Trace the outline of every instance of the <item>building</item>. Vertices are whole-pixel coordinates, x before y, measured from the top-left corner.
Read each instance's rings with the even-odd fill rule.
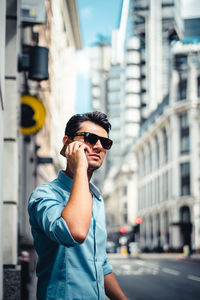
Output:
[[[133,147],[138,159],[138,214],[143,220],[140,229],[140,243],[143,248],[156,249],[168,247],[174,250],[182,250],[185,244],[194,249],[198,249],[200,245],[199,228],[200,196],[199,175],[199,141],[200,137],[199,132],[199,117],[197,108],[199,104],[199,95],[198,91],[199,87],[199,44],[187,44],[177,43],[173,48],[173,68],[170,97],[169,95],[149,118],[147,122],[141,130],[141,136]]]
[[[107,97],[106,93],[108,72],[110,68],[111,60],[111,49],[109,44],[103,37],[101,41],[97,42],[90,50],[90,71],[91,81],[90,85],[91,91],[91,103],[92,111],[100,111],[107,114]],[[105,178],[107,170],[107,158],[104,164],[100,169],[95,172],[92,179],[95,184],[101,189],[103,184],[103,179]]]
[[[132,177],[123,173],[123,169],[127,166],[127,160],[123,163],[108,183],[110,187],[110,195],[107,199],[107,207],[120,198],[120,204],[116,204],[116,208],[123,207],[117,212],[119,225],[125,224],[123,203],[125,198],[121,195],[128,186],[135,185],[135,191],[128,199],[127,213],[133,216],[127,220],[127,228],[133,218],[136,226],[136,217],[141,218],[142,222],[139,226],[140,235],[136,237],[143,251],[161,251],[165,250],[182,251],[186,244],[191,249],[199,249],[200,245],[199,225],[200,205],[200,195],[199,174],[200,152],[199,143],[200,139],[199,114],[200,97],[199,90],[199,48],[199,35],[196,31],[200,19],[186,19],[185,24],[185,32],[183,41],[175,42],[171,50],[172,55],[171,62],[171,80],[169,93],[141,126],[140,135],[128,150],[129,164],[138,159],[131,172]],[[130,201],[137,211],[130,212]],[[126,182],[126,188],[119,185]],[[118,197],[114,194],[118,187]],[[195,31],[191,31],[194,25]],[[133,176],[137,183],[133,182]],[[126,176],[126,180],[121,179]]]
[[[75,51],[81,48],[81,41],[76,2],[72,0],[55,2],[51,1],[16,1],[11,0],[0,2],[0,30],[1,44],[0,51],[1,55],[0,74],[0,174],[0,213],[4,231],[0,233],[0,299],[20,299],[20,286],[21,288],[21,298],[29,299],[27,286],[30,273],[35,266],[33,246],[27,211],[28,198],[33,189],[38,184],[56,177],[59,168],[64,168],[65,160],[58,154],[61,148],[65,125],[67,120],[75,111],[75,71],[74,67]]]

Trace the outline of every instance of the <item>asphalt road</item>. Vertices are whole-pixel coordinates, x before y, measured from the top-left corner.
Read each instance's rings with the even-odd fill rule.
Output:
[[[177,256],[173,257],[164,256],[159,254],[155,255],[148,254],[146,255],[141,255],[140,258],[131,258],[121,255],[109,255],[109,260],[113,267],[113,270],[122,289],[130,300],[200,300],[200,261],[190,260],[192,259],[185,260],[181,259]]]

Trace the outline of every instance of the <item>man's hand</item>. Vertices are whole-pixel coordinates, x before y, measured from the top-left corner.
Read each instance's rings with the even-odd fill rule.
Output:
[[[118,283],[113,273],[110,273],[104,276],[104,283],[106,295],[112,300],[128,300],[126,296],[125,296]]]
[[[87,158],[85,152],[88,151],[88,152],[90,151],[89,147],[85,144],[78,141],[73,141],[75,142],[70,143],[67,148],[65,154],[66,157],[68,162],[68,166],[70,170],[73,174],[75,173],[77,169],[82,168],[87,170],[88,168],[88,163]]]

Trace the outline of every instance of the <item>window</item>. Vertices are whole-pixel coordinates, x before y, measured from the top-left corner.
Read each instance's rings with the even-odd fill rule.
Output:
[[[169,187],[168,180],[168,171],[166,171],[163,175],[163,190],[162,188],[163,194],[163,201],[167,201],[168,199],[168,185]]]
[[[197,79],[197,90],[198,96],[200,99],[200,74]]]
[[[149,194],[150,200],[150,208],[152,206],[153,202],[153,193],[152,195],[153,191],[153,185],[151,180],[150,185],[150,196]]]
[[[155,138],[155,142],[156,148],[155,146],[156,150],[156,167],[159,167],[160,163],[160,151],[159,142],[157,136]]]
[[[188,62],[187,55],[183,54],[181,54],[175,56],[175,67],[177,70],[179,74],[179,82],[177,87],[178,91],[178,99],[176,100],[180,101],[185,100],[187,97],[187,72]]]
[[[144,190],[143,194],[144,192],[143,205],[143,209],[146,208],[146,199],[147,191],[147,187],[145,184],[143,188]]]
[[[141,176],[144,176],[145,174],[145,157],[144,150],[141,151],[141,157],[140,155],[141,161],[140,159],[141,165],[140,164],[141,167],[141,174],[140,172]]]
[[[190,144],[189,127],[188,116],[187,111],[179,116],[180,128],[180,153],[188,153],[190,150]]]
[[[179,54],[175,56],[175,68],[180,71],[186,70],[188,65],[187,56],[186,54]]]
[[[143,175],[145,176],[147,173],[147,161],[145,151],[143,151],[143,159],[144,167],[144,171]]]
[[[126,196],[127,194],[127,186],[123,186],[121,192],[122,196]]]
[[[128,214],[126,213],[124,213],[123,216],[124,223],[127,223],[128,221]]]
[[[108,85],[108,90],[110,91],[114,91],[112,90],[118,91],[119,89],[120,84],[120,80],[116,78],[111,78],[110,80],[109,78]]]
[[[164,157],[163,161],[166,162],[168,161],[168,138],[167,134],[166,129],[163,129],[163,150],[164,154],[163,152]]]
[[[181,196],[190,195],[190,163],[188,162],[184,162],[186,163],[181,163],[180,166],[181,180],[180,185],[181,183]]]
[[[149,152],[149,172],[152,172],[152,149],[150,143],[148,144]]]
[[[157,188],[157,184],[158,182],[156,177],[155,180],[155,195],[154,193],[155,197],[155,204],[157,204],[158,200],[157,202],[158,198],[157,200],[158,195],[157,191],[158,189]]]
[[[114,104],[119,104],[120,102],[120,95],[119,91],[111,91],[109,92],[108,93],[108,103],[110,106]]]
[[[181,101],[186,99],[187,97],[187,80],[185,79],[180,79],[180,80],[178,84],[178,101]]]
[[[157,202],[160,203],[160,177],[158,177],[157,180]]]

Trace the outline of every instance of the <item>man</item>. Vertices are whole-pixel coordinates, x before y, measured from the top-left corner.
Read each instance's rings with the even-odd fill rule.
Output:
[[[107,258],[106,251],[106,234],[104,205],[103,200],[97,188],[90,182],[93,172],[101,166],[104,160],[106,153],[112,146],[112,142],[108,137],[111,126],[105,114],[98,112],[94,112],[73,116],[67,123],[63,140],[64,145],[68,145],[66,148],[65,155],[67,159],[67,166],[65,171],[60,171],[58,178],[51,182],[46,184],[40,185],[31,195],[28,208],[30,217],[30,222],[34,239],[34,246],[38,254],[37,274],[38,278],[37,297],[38,300],[73,300],[84,299],[88,300],[105,299],[105,293],[111,299],[118,300],[123,300],[127,299],[118,285]]]

